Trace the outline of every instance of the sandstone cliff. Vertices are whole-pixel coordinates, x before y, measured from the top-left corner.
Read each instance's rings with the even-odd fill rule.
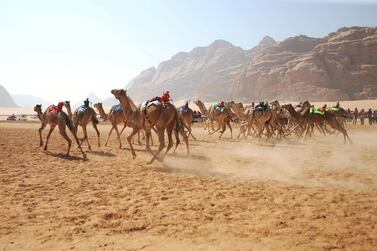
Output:
[[[1,85],[0,86],[0,107],[17,107],[16,103],[14,101],[11,96],[5,88]]]
[[[249,50],[244,50],[223,40],[217,40],[207,47],[198,47],[189,52],[181,52],[159,65],[157,69],[153,67],[144,71],[127,85],[129,95],[139,102],[160,94],[165,90],[171,90],[174,100],[191,99],[200,98],[206,101],[212,101],[232,99],[247,101],[276,99],[289,101],[309,99],[314,101],[329,100],[364,99],[377,98],[377,28],[353,27],[340,29],[323,38],[313,38],[302,35],[290,38],[278,43],[266,35],[256,47]]]

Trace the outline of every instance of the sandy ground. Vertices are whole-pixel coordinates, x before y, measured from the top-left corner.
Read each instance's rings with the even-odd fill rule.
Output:
[[[120,150],[114,134],[109,147],[97,147],[94,130],[89,130],[93,151],[89,152],[84,144],[89,160],[83,160],[75,146],[70,159],[63,156],[67,146],[56,130],[51,137],[48,151],[43,151],[38,144],[38,123],[13,123],[1,122],[0,127],[0,250],[266,250],[374,250],[377,246],[377,126],[348,127],[354,145],[344,145],[342,137],[333,135],[316,137],[305,142],[290,138],[280,142],[265,143],[254,140],[231,141],[229,131],[224,134],[225,138],[220,140],[214,135],[209,136],[200,128],[193,129],[198,141],[190,141],[191,155],[187,157],[184,146],[180,146],[177,153],[168,155],[164,163],[145,164],[151,158],[144,150],[144,146],[136,146],[138,157],[133,161],[128,147]],[[101,139],[103,143],[110,126],[100,125]]]

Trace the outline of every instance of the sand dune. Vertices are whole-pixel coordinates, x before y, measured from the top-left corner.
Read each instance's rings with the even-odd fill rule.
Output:
[[[0,162],[0,250],[253,250],[287,249],[292,250],[373,250],[377,245],[377,168],[377,132],[376,127],[348,127],[354,145],[344,145],[341,136],[319,136],[305,142],[290,138],[283,141],[266,144],[257,140],[239,141],[231,140],[227,131],[223,140],[217,139],[216,135],[209,136],[200,128],[193,129],[198,141],[190,141],[191,155],[186,157],[184,145],[179,147],[176,154],[170,154],[163,163],[145,164],[151,158],[144,150],[144,146],[136,146],[138,157],[133,161],[128,148],[118,149],[115,134],[109,147],[96,147],[95,132],[89,131],[93,149],[88,155],[88,160],[83,160],[75,146],[70,159],[63,156],[67,146],[56,130],[51,137],[48,151],[44,152],[38,145],[37,123],[5,123],[0,125],[0,148],[2,155]],[[101,139],[103,143],[110,126],[100,125]]]

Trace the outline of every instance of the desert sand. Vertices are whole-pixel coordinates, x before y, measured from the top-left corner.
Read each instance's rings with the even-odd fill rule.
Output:
[[[312,139],[305,141],[289,138],[283,141],[266,143],[256,140],[232,140],[228,130],[224,135],[225,139],[218,139],[216,135],[207,135],[198,124],[193,131],[199,141],[190,141],[191,156],[187,156],[183,144],[179,147],[176,153],[168,155],[164,162],[156,162],[151,165],[145,163],[152,157],[144,151],[144,146],[136,146],[138,157],[133,161],[128,147],[120,150],[114,133],[108,147],[97,147],[94,130],[89,131],[93,151],[89,152],[86,144],[82,145],[88,156],[88,160],[83,160],[77,148],[73,147],[72,156],[68,158],[64,156],[67,147],[57,130],[51,136],[48,152],[38,146],[38,123],[16,122],[0,122],[0,129],[0,250],[272,250],[373,250],[377,245],[377,126],[347,126],[354,145],[344,144],[341,136],[330,135],[325,137],[318,134]],[[101,123],[101,139],[103,144],[110,125]],[[125,146],[125,137],[127,131],[121,136]]]

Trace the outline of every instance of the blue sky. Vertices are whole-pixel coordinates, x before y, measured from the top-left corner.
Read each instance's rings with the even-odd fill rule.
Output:
[[[144,69],[151,67],[181,51],[188,51],[197,46],[205,46],[217,39],[224,39],[245,49],[253,48],[266,34],[279,41],[291,36],[302,34],[321,38],[343,26],[377,26],[377,1],[301,1],[203,0],[101,0],[32,0],[0,0],[0,84],[5,86],[11,94],[30,94],[42,97],[54,102],[67,99],[78,101],[91,92],[103,98],[110,96],[110,89],[124,86]]]

